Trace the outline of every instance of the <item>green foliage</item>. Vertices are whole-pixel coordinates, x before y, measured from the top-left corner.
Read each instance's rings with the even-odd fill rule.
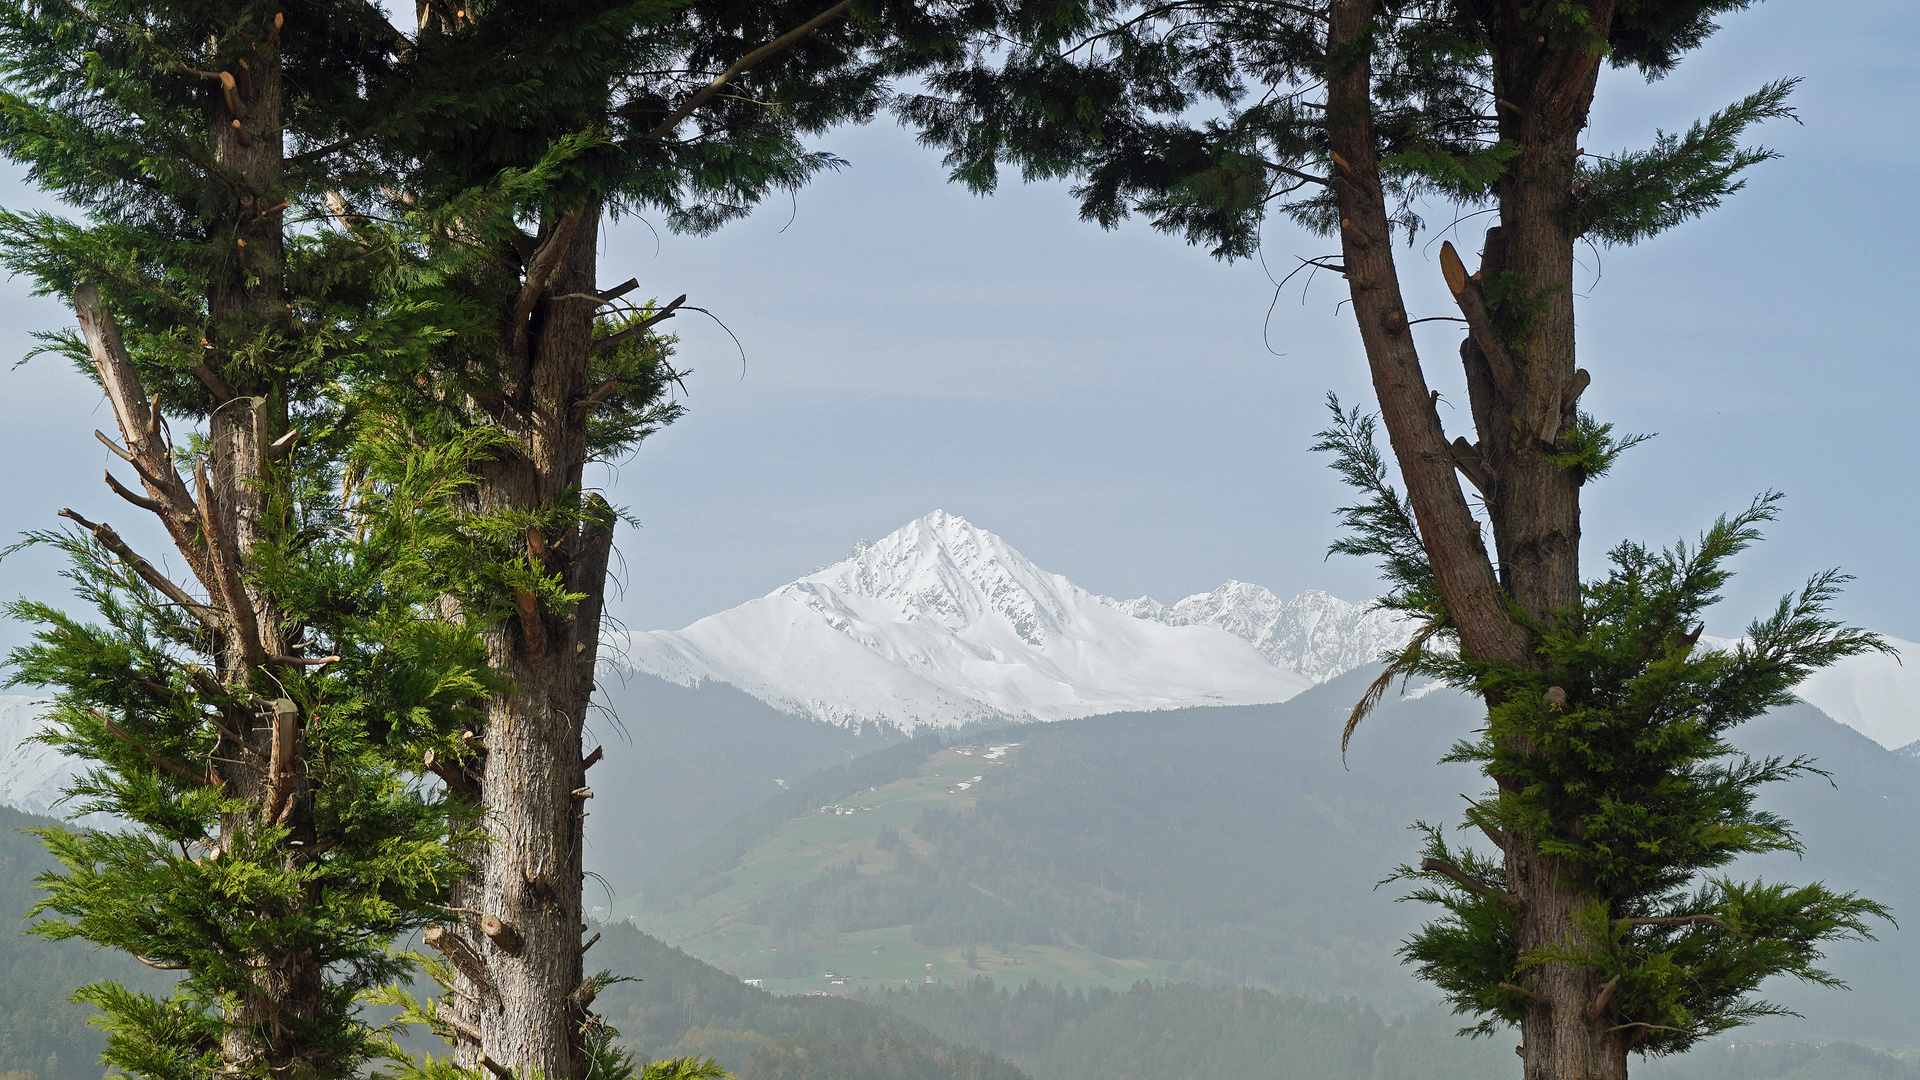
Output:
[[[1752,166],[1779,155],[1767,149],[1743,147],[1739,140],[1753,126],[1768,119],[1797,118],[1785,101],[1799,80],[1786,78],[1772,83],[1702,121],[1696,121],[1683,136],[1659,132],[1652,149],[1623,152],[1615,157],[1581,163],[1570,211],[1570,233],[1624,246],[1637,243],[1713,209],[1746,184],[1741,175]]]
[[[79,937],[185,974],[171,997],[162,1000],[103,982],[81,992],[106,1017],[109,1062],[138,1075],[189,1077],[219,1048],[223,1014],[253,991],[258,958],[308,954],[326,966],[327,980],[319,1015],[283,1020],[308,1044],[349,1070],[370,1048],[356,1014],[355,995],[396,976],[402,963],[385,951],[385,940],[433,919],[446,888],[465,868],[455,855],[472,825],[467,809],[423,794],[415,780],[425,751],[448,747],[494,682],[472,629],[427,617],[413,562],[421,551],[394,541],[414,528],[387,515],[427,500],[442,477],[423,469],[355,508],[359,536],[327,507],[303,507],[299,541],[264,561],[261,573],[314,645],[339,657],[335,663],[280,672],[276,686],[300,709],[308,794],[294,819],[235,830],[231,823],[249,808],[215,780],[210,759],[228,731],[255,723],[248,692],[211,682],[204,632],[89,538],[40,532],[28,541],[58,546],[73,562],[65,574],[101,621],[85,623],[40,602],[7,604],[7,615],[43,628],[9,657],[15,682],[57,687],[44,741],[94,764],[68,792],[76,811],[110,813],[132,825],[125,829],[39,830],[62,872],[42,874],[37,932],[55,940]],[[288,859],[309,844],[317,857]]]
[[[953,54],[925,80],[926,91],[897,98],[894,106],[925,142],[946,149],[951,178],[983,193],[997,186],[1000,166],[1017,166],[1028,179],[1074,178],[1083,218],[1111,228],[1135,214],[1226,259],[1252,256],[1268,215],[1283,215],[1319,235],[1332,235],[1338,224],[1329,184],[1339,171],[1329,156],[1323,87],[1347,59],[1327,52],[1325,4],[1245,4],[1224,0],[1131,3],[1114,0],[1060,0],[1006,10],[995,27],[998,47]],[[1501,133],[1494,75],[1496,40],[1546,41],[1660,77],[1717,29],[1713,16],[1746,7],[1752,0],[1635,0],[1614,5],[1610,25],[1593,26],[1583,4],[1473,5],[1450,0],[1397,0],[1381,5],[1365,39],[1374,73],[1371,127],[1393,223],[1411,233],[1423,227],[1421,204],[1432,199],[1473,210],[1495,204],[1524,148]],[[1678,138],[1663,135],[1652,150],[1581,167],[1576,183],[1578,211],[1568,233],[1628,244],[1696,215],[1740,187],[1739,174],[1772,155],[1737,145],[1748,127],[1764,119],[1791,115],[1781,102],[1791,82],[1776,83]]]
[[[1793,701],[1792,688],[1812,672],[1846,656],[1890,649],[1879,637],[1835,622],[1825,612],[1846,577],[1832,571],[1816,575],[1730,649],[1697,648],[1702,618],[1731,574],[1724,564],[1759,538],[1758,525],[1775,518],[1780,496],[1767,493],[1739,514],[1719,519],[1697,542],[1658,551],[1628,541],[1611,551],[1609,575],[1584,587],[1577,606],[1535,630],[1538,664],[1525,667],[1466,656],[1436,610],[1442,649],[1410,649],[1394,663],[1398,672],[1433,676],[1490,702],[1486,724],[1477,737],[1456,745],[1446,760],[1477,765],[1498,786],[1470,804],[1466,823],[1496,835],[1524,837],[1587,899],[1581,947],[1523,952],[1518,948],[1502,868],[1470,853],[1449,850],[1438,830],[1428,829],[1422,868],[1401,867],[1400,876],[1430,879],[1412,898],[1436,904],[1443,914],[1408,943],[1402,953],[1486,1034],[1520,1019],[1528,1002],[1507,987],[1522,984],[1528,968],[1544,963],[1579,964],[1620,979],[1609,1008],[1636,1029],[1635,1050],[1663,1055],[1780,1009],[1755,996],[1762,980],[1779,974],[1829,986],[1838,981],[1816,966],[1825,942],[1870,937],[1868,919],[1888,914],[1882,904],[1816,884],[1802,887],[1737,882],[1712,874],[1740,855],[1800,849],[1788,822],[1754,805],[1762,786],[1817,771],[1810,758],[1747,757],[1725,741],[1732,727]],[[1335,408],[1341,425],[1320,446],[1336,453],[1336,468],[1371,501],[1342,513],[1355,532],[1337,550],[1389,555],[1382,567],[1399,592],[1425,581],[1410,516],[1394,496],[1364,426]],[[1584,465],[1606,464],[1619,447],[1589,417],[1578,424],[1594,454]],[[1473,885],[1431,869],[1438,863],[1454,868]]]
[[[1603,423],[1584,411],[1577,411],[1571,425],[1562,432],[1556,446],[1556,451],[1547,458],[1558,468],[1574,471],[1579,483],[1604,476],[1621,454],[1652,436],[1642,434],[1615,436],[1612,424]]]
[[[1363,494],[1364,501],[1336,510],[1345,533],[1331,545],[1331,553],[1377,558],[1390,589],[1378,602],[1382,607],[1432,618],[1444,609],[1422,543],[1412,507],[1392,486],[1390,471],[1376,445],[1377,417],[1355,408],[1343,411],[1336,395],[1328,393],[1327,404],[1334,417],[1330,427],[1317,434],[1312,451],[1333,454],[1333,467],[1348,485]]]

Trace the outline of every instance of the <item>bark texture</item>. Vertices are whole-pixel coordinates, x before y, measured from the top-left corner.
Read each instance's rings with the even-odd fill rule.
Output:
[[[1566,225],[1574,169],[1602,55],[1583,36],[1551,35],[1536,30],[1537,6],[1495,0],[1465,6],[1489,36],[1501,137],[1519,148],[1495,191],[1501,215],[1471,275],[1449,244],[1442,252],[1442,269],[1470,329],[1462,350],[1476,439],[1447,440],[1410,333],[1391,248],[1389,214],[1375,153],[1369,25],[1376,14],[1371,0],[1335,0],[1330,9],[1327,105],[1345,264],[1356,317],[1388,435],[1417,516],[1425,550],[1465,651],[1476,657],[1536,667],[1532,627],[1546,627],[1579,597],[1579,474],[1552,461],[1586,377],[1575,366],[1572,238]],[[1624,1080],[1629,1040],[1605,1006],[1597,973],[1587,967],[1551,963],[1533,969],[1526,989],[1535,997],[1520,1028],[1526,1080]],[[1575,913],[1587,900],[1563,866],[1527,835],[1502,836],[1509,890],[1519,903],[1519,950],[1580,942]],[[1491,557],[1456,470],[1480,488],[1495,547]],[[1613,0],[1585,0],[1589,25],[1606,27],[1612,18]]]
[[[195,466],[191,488],[179,473],[158,396],[150,397],[97,286],[83,283],[74,293],[76,316],[120,430],[117,454],[139,474],[144,496],[107,477],[115,493],[157,516],[198,585],[197,592],[167,579],[123,544],[111,528],[63,511],[127,561],[156,589],[194,613],[208,633],[215,670],[197,675],[203,695],[224,702],[218,722],[223,734],[207,778],[246,807],[222,818],[216,843],[230,851],[248,834],[282,825],[291,831],[276,855],[284,868],[297,871],[315,848],[308,803],[304,718],[274,685],[269,669],[298,662],[289,643],[301,635],[274,600],[251,580],[256,553],[281,529],[286,493],[274,443],[288,429],[284,398],[255,353],[271,344],[288,315],[282,283],[282,78],[276,43],[281,20],[257,6],[243,6],[234,17],[254,21],[255,42],[205,86],[205,120],[218,178],[209,182],[204,225],[216,262],[207,300],[210,327],[205,360],[196,370],[210,403],[205,454]],[[325,1005],[321,964],[307,948],[258,957],[251,992],[230,1005],[223,1054],[230,1070],[282,1074],[319,1065],[302,1036]],[[317,902],[312,890],[261,917],[283,918]]]
[[[459,974],[451,1007],[459,1017],[456,1057],[462,1065],[558,1078],[583,1077],[593,991],[583,972],[581,903],[583,829],[587,792],[581,734],[593,684],[612,518],[598,498],[580,499],[586,452],[586,409],[595,302],[577,298],[595,293],[597,206],[556,216],[542,229],[506,312],[505,363],[509,376],[501,402],[489,409],[515,448],[483,466],[476,499],[479,512],[534,511],[580,506],[561,526],[526,529],[525,553],[533,563],[585,598],[562,612],[545,607],[529,589],[514,595],[515,616],[488,631],[490,659],[511,681],[512,690],[490,702],[488,726],[467,769],[477,782],[488,843],[476,856],[480,869],[457,904],[480,914],[458,931],[479,964]]]

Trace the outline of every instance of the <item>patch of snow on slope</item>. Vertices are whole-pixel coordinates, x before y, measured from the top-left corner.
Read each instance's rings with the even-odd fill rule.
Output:
[[[52,805],[76,772],[76,762],[50,747],[26,741],[40,732],[42,714],[48,703],[43,699],[12,695],[0,697],[0,804],[31,813],[60,817],[60,810]]]
[[[1900,654],[1899,658],[1876,653],[1847,658],[1810,676],[1795,691],[1800,697],[1833,718],[1852,727],[1892,750],[1920,740],[1920,644],[1890,638],[1886,639]]]
[[[1307,591],[1285,601],[1262,586],[1231,580],[1211,592],[1192,595],[1169,607],[1147,597],[1117,603],[1119,608],[1138,617],[1177,626],[1208,625],[1220,627],[1249,642],[1274,664],[1301,673],[1317,683],[1379,659],[1386,652],[1402,645],[1411,634],[1412,620],[1398,614],[1347,602],[1321,591]]]
[[[1061,719],[1116,711],[1283,701],[1313,681],[1270,662],[1247,641],[1217,625],[1171,625],[1134,617],[1113,602],[1039,569],[999,537],[945,511],[936,511],[873,543],[862,542],[844,559],[760,598],[672,632],[637,633],[627,644],[628,665],[684,685],[706,679],[731,683],[782,709],[841,723],[876,719],[909,726],[1009,717]]]

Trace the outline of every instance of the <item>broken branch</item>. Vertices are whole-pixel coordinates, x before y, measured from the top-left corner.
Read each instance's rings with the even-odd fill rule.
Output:
[[[1424,858],[1419,869],[1425,873],[1438,873],[1450,879],[1470,891],[1499,901],[1509,905],[1518,905],[1521,901],[1509,892],[1492,887],[1472,877],[1450,863],[1435,858]]]
[[[595,342],[592,347],[593,352],[605,348],[642,333],[661,321],[674,317],[676,310],[687,300],[687,294],[682,294],[656,313],[608,337]]]
[[[195,474],[202,524],[206,539],[210,560],[229,619],[238,638],[248,667],[258,666],[264,660],[264,648],[260,640],[257,619],[238,573],[238,558],[227,538],[208,482],[204,463],[196,463]]]
[[[104,523],[95,523],[68,509],[62,509],[57,516],[69,519],[90,532],[98,543],[124,562],[145,582],[173,602],[188,610],[209,630],[220,629],[213,612],[208,606],[196,600],[181,587],[160,573],[145,559],[132,550],[112,528]]]
[[[1597,1021],[1606,1009],[1614,992],[1623,977],[1617,973],[1603,986],[1596,999],[1589,1009],[1589,1019]]]
[[[1512,359],[1494,332],[1479,285],[1469,277],[1457,252],[1449,241],[1443,242],[1440,258],[1443,275],[1465,318],[1474,339],[1486,356],[1499,384],[1506,388],[1514,385],[1515,369]]]
[[[1536,1002],[1545,1003],[1545,999],[1533,992],[1517,985],[1504,981],[1497,984],[1500,988],[1518,993]]]

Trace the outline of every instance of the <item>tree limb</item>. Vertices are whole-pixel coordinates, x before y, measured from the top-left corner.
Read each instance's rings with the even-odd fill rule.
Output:
[[[1465,317],[1470,332],[1488,361],[1500,388],[1507,389],[1516,385],[1516,368],[1511,357],[1494,332],[1479,284],[1469,277],[1462,261],[1449,240],[1442,244],[1440,260],[1445,281]]]
[[[665,120],[644,137],[649,141],[661,141],[674,132],[682,122],[732,80],[763,61],[783,51],[833,20],[846,14],[851,6],[851,0],[842,0],[805,23],[742,57],[711,82],[693,95]]]
[[[1509,892],[1494,888],[1472,877],[1450,863],[1435,858],[1424,858],[1418,868],[1425,873],[1438,873],[1454,881],[1465,889],[1508,905],[1519,905],[1520,899]]]
[[[1500,988],[1518,993],[1536,1002],[1545,1003],[1546,999],[1534,992],[1514,984],[1504,981],[1497,984]]]
[[[1597,1021],[1605,1011],[1613,994],[1621,980],[1622,975],[1616,974],[1605,984],[1589,1009],[1589,1019]]]
[[[208,483],[204,462],[194,468],[199,499],[201,523],[206,537],[209,560],[232,628],[240,643],[247,668],[263,663],[265,654],[259,633],[257,619],[238,572],[238,557],[223,529],[219,511]]]
[[[89,707],[89,712],[101,722],[108,732],[137,752],[152,764],[178,779],[197,786],[206,786],[206,778],[204,774],[182,763],[164,756],[134,736],[98,709]]]
[[[173,602],[195,616],[205,628],[218,632],[221,628],[213,610],[205,604],[193,598],[186,590],[163,575],[147,560],[137,553],[107,524],[92,522],[69,509],[63,509],[57,515],[69,519],[90,532],[98,543],[123,561],[145,582]]]
[[[1424,553],[1465,654],[1481,660],[1503,659],[1526,667],[1536,662],[1527,631],[1511,618],[1479,524],[1469,507],[1412,338],[1405,330],[1405,305],[1391,248],[1392,223],[1378,182],[1379,158],[1373,127],[1372,0],[1335,0],[1330,11],[1328,54],[1342,59],[1329,73],[1326,84],[1329,153],[1341,170],[1333,187],[1340,214],[1341,255],[1381,415],[1417,519]]]
[[[591,349],[595,352],[642,333],[657,323],[674,317],[678,308],[686,301],[688,295],[682,294],[656,313],[608,337],[595,342]]]
[[[509,324],[512,328],[511,355],[517,359],[525,358],[529,331],[527,323],[575,233],[588,216],[584,209],[576,209],[563,215],[546,241],[537,248],[528,262],[525,278],[510,310]]]

